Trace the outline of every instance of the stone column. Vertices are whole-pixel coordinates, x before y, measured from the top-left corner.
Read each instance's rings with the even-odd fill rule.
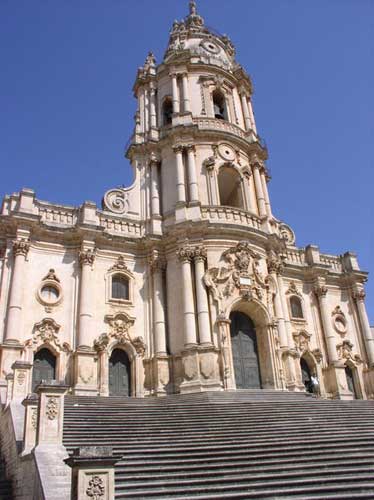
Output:
[[[190,202],[198,202],[199,200],[198,185],[196,169],[195,154],[195,145],[187,145],[188,163],[188,174],[189,186]]]
[[[366,310],[365,303],[365,298],[366,294],[363,288],[358,288],[353,292],[353,297],[356,302],[359,319],[365,344],[369,366],[372,367],[374,366],[374,340],[371,331]]]
[[[183,247],[178,250],[177,255],[181,263],[182,271],[182,283],[183,293],[182,297],[183,303],[183,314],[184,318],[183,322],[184,334],[184,344],[185,348],[196,346],[197,340],[195,318],[194,301],[192,281],[191,264],[192,252],[190,248]]]
[[[268,180],[265,169],[264,168],[261,172],[261,177],[263,192],[265,200],[266,212],[267,214],[271,219],[272,215],[270,202],[269,193],[268,195],[267,180]]]
[[[241,93],[241,100],[243,112],[244,119],[246,131],[251,129],[251,120],[249,112],[248,104],[246,95],[244,94],[246,93]]]
[[[210,320],[209,315],[208,295],[203,282],[203,278],[205,273],[205,263],[207,256],[205,247],[196,247],[194,250],[195,276],[196,289],[198,322],[200,345],[204,345],[207,346],[212,344]]]
[[[164,259],[157,255],[156,256],[152,256],[150,264],[152,275],[153,273],[153,313],[154,335],[155,355],[166,355],[167,350],[166,347],[166,335],[165,312],[165,297],[164,290],[163,273],[167,264]]]
[[[23,456],[29,454],[35,446],[36,442],[37,421],[38,409],[38,405],[39,399],[36,394],[29,394],[22,402],[22,404],[25,408],[24,428],[23,439],[23,447],[21,455]]]
[[[22,322],[23,295],[24,285],[24,264],[30,247],[30,243],[26,239],[14,240],[13,247],[14,261],[12,277],[6,326],[4,343],[18,342],[17,343],[23,339]]]
[[[331,322],[331,318],[327,308],[327,295],[328,289],[323,283],[319,283],[315,286],[314,291],[318,298],[323,328],[325,336],[326,342],[329,361],[329,365],[334,365],[338,360],[336,345],[336,340],[334,332],[332,326]]]
[[[185,182],[184,168],[183,159],[183,146],[177,145],[172,149],[176,155],[176,166],[177,188],[177,203],[186,203]]]
[[[151,174],[151,202],[152,216],[160,216],[160,208],[159,191],[158,168],[159,163],[155,159],[151,159],[149,163]]]
[[[119,459],[118,457],[113,457],[112,447],[82,447],[75,450],[72,456],[65,460],[65,463],[72,468],[72,479],[71,490],[77,492],[73,500],[86,500],[91,498],[96,500],[114,500],[115,489],[114,466]]]
[[[173,109],[173,113],[177,114],[180,113],[180,104],[178,86],[177,77],[176,73],[171,75],[172,81],[172,93]]]
[[[91,289],[90,276],[95,258],[95,251],[91,249],[86,250],[79,251],[79,259],[81,266],[80,293],[79,306],[78,334],[77,345],[79,347],[91,348],[92,341],[91,340],[92,333],[91,328],[92,312]]]
[[[278,281],[278,276],[282,269],[282,262],[278,259],[274,257],[268,259],[267,264],[269,273],[272,277],[274,281],[277,286],[277,290],[275,291],[274,300],[275,313],[278,323],[278,328],[280,344],[280,348],[287,349],[288,347],[288,341],[287,332],[281,298],[280,295],[280,291]]]
[[[267,214],[265,202],[265,199],[263,191],[261,177],[260,172],[259,170],[261,166],[258,162],[254,162],[252,166],[253,168],[253,172],[257,197],[258,206],[259,212],[260,217],[268,215]]]
[[[183,97],[183,111],[186,112],[191,112],[190,100],[189,95],[188,78],[188,74],[184,73],[182,76]]]
[[[156,93],[154,88],[150,88],[150,125],[152,129],[158,128],[157,127],[156,106]]]
[[[150,126],[150,112],[149,107],[150,109],[149,100],[149,91],[146,87],[144,90],[145,108],[145,116],[144,120],[145,124],[145,132],[147,132],[149,130]]]
[[[252,104],[250,97],[247,102],[248,102],[248,108],[250,117],[251,125],[252,130],[257,134],[257,131],[255,121]]]

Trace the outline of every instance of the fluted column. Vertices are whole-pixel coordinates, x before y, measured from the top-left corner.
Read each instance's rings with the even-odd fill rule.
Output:
[[[25,285],[24,280],[24,264],[31,244],[25,239],[20,239],[13,242],[14,263],[12,276],[8,310],[5,337],[5,342],[12,340],[21,341],[23,336],[22,325],[23,290]]]
[[[156,106],[156,96],[155,89],[151,87],[150,92],[150,125],[152,129],[157,128]]]
[[[252,165],[253,169],[253,172],[255,184],[259,213],[260,216],[267,216],[265,200],[263,191],[261,177],[259,169],[260,168],[260,164],[256,162]]]
[[[184,73],[182,76],[183,97],[183,111],[186,112],[190,112],[191,110],[189,93],[188,80],[188,74]]]
[[[199,333],[200,345],[211,345],[212,341],[211,336],[211,329],[209,315],[208,295],[204,285],[203,278],[205,273],[206,249],[203,247],[196,247],[194,250],[195,276],[197,305],[197,312]]]
[[[172,81],[172,93],[173,109],[173,113],[180,113],[180,104],[178,86],[177,77],[176,73],[171,75]]]
[[[363,288],[357,288],[353,293],[353,297],[356,302],[359,319],[365,344],[369,365],[370,367],[374,366],[374,340],[372,335],[368,318],[365,305],[365,298],[366,294]]]
[[[178,145],[173,148],[173,150],[176,156],[176,166],[177,188],[177,203],[186,203],[185,182],[184,168],[183,159],[183,147],[180,145]]]
[[[253,131],[257,134],[257,130],[256,126],[255,121],[253,110],[252,103],[250,99],[248,99],[247,104],[248,102],[248,107],[251,124],[251,127]]]
[[[91,276],[92,268],[95,258],[95,251],[91,249],[86,250],[79,251],[79,259],[81,266],[80,286],[79,305],[78,336],[77,343],[77,347],[91,347],[92,341],[92,333],[91,329],[92,311],[91,288]]]
[[[160,216],[160,208],[159,191],[158,168],[158,163],[156,159],[151,159],[149,163],[150,167],[151,175],[151,202],[152,216]]]
[[[327,298],[328,288],[323,284],[319,283],[315,286],[314,291],[318,298],[323,328],[325,336],[328,354],[329,362],[330,365],[338,361],[338,357],[337,352],[335,335],[333,330],[331,321],[331,317],[328,310]]]
[[[160,355],[166,355],[166,335],[165,312],[165,302],[164,285],[163,274],[166,267],[166,263],[164,259],[159,256],[152,256],[150,263],[151,269],[153,276],[153,318],[154,330],[155,354]]]
[[[249,112],[248,104],[246,95],[243,92],[241,95],[241,100],[244,118],[245,126],[246,130],[250,130],[251,128],[251,120]]]
[[[183,305],[183,318],[184,344],[185,348],[191,347],[197,344],[197,340],[195,318],[192,278],[191,267],[191,259],[193,255],[191,249],[187,247],[184,247],[178,250],[177,255],[181,264],[182,272],[182,287],[183,291],[182,295]]]
[[[188,165],[188,175],[189,187],[190,201],[195,202],[199,200],[198,185],[196,169],[195,154],[195,145],[187,145]]]

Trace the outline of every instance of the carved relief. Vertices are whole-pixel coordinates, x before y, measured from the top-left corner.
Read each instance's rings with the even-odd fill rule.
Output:
[[[58,412],[58,402],[56,397],[49,397],[47,401],[46,408],[46,414],[49,420],[53,420],[57,418]]]
[[[114,271],[122,271],[129,272],[129,270],[126,264],[124,257],[122,255],[118,257],[117,263],[112,266],[109,270],[109,272]]]
[[[293,336],[295,344],[295,348],[296,348],[298,352],[303,352],[309,350],[309,345],[311,336],[312,335],[307,332],[304,330],[300,330],[302,331],[295,332],[294,331]]]
[[[84,384],[89,384],[89,382],[93,379],[94,375],[94,373],[92,365],[90,363],[89,365],[80,363],[82,364],[79,365],[78,372],[79,380]]]
[[[23,370],[19,370],[17,376],[17,382],[20,386],[24,385],[26,378],[26,372]]]
[[[348,340],[343,340],[342,343],[336,346],[338,354],[339,359],[346,360],[350,360],[356,363],[361,363],[362,361],[361,357],[357,354],[353,354],[353,344]]]
[[[334,329],[343,337],[344,337],[347,332],[347,322],[346,317],[344,313],[341,309],[339,305],[335,307],[335,308],[332,312],[332,320]]]
[[[216,363],[216,359],[215,355],[210,353],[210,354],[201,355],[199,363],[200,363],[200,372],[203,378],[208,379],[212,378],[213,377],[215,373]]]
[[[86,490],[86,495],[94,500],[99,500],[104,498],[105,492],[104,482],[102,478],[100,476],[96,475],[89,480],[88,487]]]
[[[43,320],[35,324],[32,339],[28,340],[25,345],[28,346],[35,346],[39,344],[52,344],[62,351],[67,352],[72,352],[68,343],[61,343],[58,334],[61,327],[60,325],[56,323],[54,319],[50,318],[44,318]]]
[[[102,204],[104,210],[108,210],[111,212],[118,214],[126,214],[129,210],[129,194],[125,189],[121,188],[117,188],[109,190],[105,193]]]
[[[295,245],[295,235],[292,229],[286,224],[282,223],[279,227],[280,237],[284,240],[287,245]]]
[[[32,410],[31,419],[31,424],[33,429],[36,429],[37,427],[37,418],[38,410],[37,408],[33,408]]]
[[[30,243],[25,239],[21,239],[19,240],[15,240],[13,243],[13,251],[15,255],[16,256],[21,255],[25,257],[26,258],[30,248]]]
[[[92,266],[94,262],[95,258],[95,250],[89,249],[87,250],[81,250],[79,253],[79,261],[81,265],[88,265]]]
[[[193,356],[189,356],[185,358],[184,357],[183,362],[184,374],[186,379],[188,380],[192,380],[196,378],[198,374],[196,360]]]
[[[133,326],[135,320],[124,313],[120,312],[113,315],[109,315],[105,316],[105,321],[109,324],[110,328],[109,333],[104,333],[95,340],[94,347],[98,352],[105,351],[108,345],[112,339],[117,340],[119,344],[131,344],[139,355],[143,357],[145,355],[146,345],[143,337],[139,336],[135,338],[132,338],[129,333],[129,329]]]
[[[228,265],[228,267],[220,267],[208,269],[204,276],[204,282],[206,286],[210,291],[214,300],[219,302],[228,297],[237,289],[242,297],[247,300],[254,298],[261,300],[265,299],[264,295],[268,292],[269,286],[265,276],[263,276],[260,270],[260,256],[252,250],[248,242],[240,242],[234,247],[227,250],[222,254],[222,258]]]
[[[289,284],[289,286],[286,292],[287,295],[295,295],[301,298],[302,298],[302,295],[298,289],[295,282],[293,281],[292,280]]]

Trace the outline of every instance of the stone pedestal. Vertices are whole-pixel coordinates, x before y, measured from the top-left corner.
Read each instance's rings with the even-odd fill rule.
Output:
[[[97,365],[98,359],[96,351],[86,348],[80,347],[74,354],[74,379],[75,381],[73,390],[75,395],[81,395],[94,396],[98,395],[98,370]]]
[[[193,347],[182,352],[183,381],[180,386],[180,392],[183,394],[188,393],[218,390],[222,390],[222,385],[219,378],[218,351],[213,347]]]
[[[336,361],[333,365],[329,366],[325,371],[325,380],[327,379],[330,391],[335,399],[348,400],[354,399],[354,395],[352,393],[348,388],[346,375],[345,370],[345,365],[344,361]]]
[[[14,379],[14,375],[13,373],[9,373],[6,377],[6,385],[7,383],[6,390],[6,394],[5,401],[7,407],[10,403],[12,399],[13,389]]]
[[[24,361],[16,361],[12,366],[14,378],[13,383],[12,400],[18,402],[22,402],[27,395],[31,392],[32,363]]]
[[[13,363],[20,359],[22,350],[24,348],[22,344],[15,340],[9,340],[1,344],[1,348],[0,377],[0,382],[2,382],[8,374],[12,373],[12,367]],[[3,382],[5,388],[5,382]]]
[[[118,459],[113,457],[112,450],[110,447],[83,447],[76,450],[72,456],[65,460],[65,463],[72,468],[72,489],[71,500],[85,500],[88,498],[93,498],[103,500],[114,500],[114,466]]]
[[[169,356],[165,355],[157,355],[154,359],[154,372],[156,391],[156,396],[166,396],[168,391],[168,387],[170,383],[170,363]]]
[[[38,419],[37,437],[36,439],[37,445],[47,445],[62,446],[63,428],[64,402],[64,397],[68,390],[69,386],[57,383],[53,384],[41,383],[36,387],[36,391],[39,396]]]
[[[36,394],[30,394],[21,402],[25,408],[24,428],[23,439],[23,447],[21,455],[23,456],[28,455],[35,446],[36,442],[37,426],[38,407],[39,399]]]

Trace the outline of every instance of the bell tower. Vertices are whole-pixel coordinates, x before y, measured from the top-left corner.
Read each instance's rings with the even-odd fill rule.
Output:
[[[270,177],[265,165],[267,151],[257,133],[252,104],[253,89],[250,77],[235,59],[235,49],[230,39],[225,35],[220,35],[206,27],[204,20],[198,13],[195,0],[189,3],[189,13],[183,21],[173,23],[167,48],[162,62],[158,65],[153,54],[149,53],[143,66],[138,70],[134,91],[138,104],[135,130],[127,155],[133,163],[142,164],[143,185],[146,191],[144,208],[150,233],[162,234],[165,229],[185,221],[210,219],[218,213],[230,219],[233,211],[267,232],[275,232],[276,223],[272,216],[267,186]]]

